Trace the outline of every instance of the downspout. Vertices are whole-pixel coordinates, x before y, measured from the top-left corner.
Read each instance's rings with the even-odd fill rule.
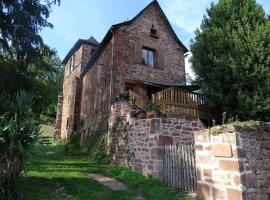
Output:
[[[115,39],[113,29],[111,28],[110,30],[112,34],[112,42],[111,57],[110,72],[110,83],[109,98],[109,112],[111,108],[112,98],[112,85],[113,73],[114,57],[114,51]]]
[[[108,109],[109,113],[109,118],[111,114],[112,95],[112,85],[113,73],[114,57],[114,48],[115,42],[114,33],[112,28],[112,26],[110,30],[112,34],[112,43],[111,56],[110,73],[110,78],[109,99],[109,105],[108,103],[109,107]],[[109,133],[107,136],[107,154],[108,154],[110,158],[111,156],[110,157],[111,150],[110,150],[111,148],[111,137]],[[107,125],[108,131],[109,129],[109,122]]]

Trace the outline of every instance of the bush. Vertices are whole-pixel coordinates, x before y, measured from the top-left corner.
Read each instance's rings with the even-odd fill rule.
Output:
[[[0,117],[0,199],[19,199],[20,195],[15,191],[15,186],[17,177],[21,175],[25,168],[25,165],[29,157],[29,155],[37,141],[40,129],[38,123],[34,118],[31,112],[30,106],[31,104],[31,99],[29,95],[25,92],[22,91],[16,94],[15,98],[9,98],[11,102],[10,103],[11,106],[10,111]]]
[[[96,160],[98,163],[107,164],[110,162],[109,160],[107,143],[109,142],[107,141],[108,135],[106,129],[105,131],[98,131],[93,133],[87,138],[86,143],[84,146],[89,154],[91,159]]]

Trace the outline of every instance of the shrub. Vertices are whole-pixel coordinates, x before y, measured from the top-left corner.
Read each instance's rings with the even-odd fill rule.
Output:
[[[25,92],[22,91],[16,94],[15,98],[10,98],[10,104],[12,107],[10,111],[0,117],[0,199],[19,199],[20,195],[14,190],[16,182],[17,177],[21,175],[25,168],[25,165],[33,148],[37,141],[40,129],[37,122],[34,118],[31,112],[29,105],[31,105],[31,99],[29,95]]]
[[[68,141],[65,146],[65,152],[69,154],[80,153],[82,149],[81,148],[81,144],[80,144],[82,129],[83,120],[79,120],[75,125],[75,127]]]

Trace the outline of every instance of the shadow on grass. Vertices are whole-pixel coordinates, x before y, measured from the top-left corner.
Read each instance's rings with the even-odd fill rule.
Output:
[[[151,179],[147,179],[141,175],[125,168],[113,167],[102,165],[90,160],[88,156],[76,156],[66,155],[63,146],[56,146],[48,147],[37,147],[37,151],[32,156],[27,166],[27,175],[19,178],[19,185],[22,185],[22,190],[25,191],[26,197],[27,200],[43,200],[47,199],[54,200],[68,200],[68,196],[72,197],[72,199],[84,200],[95,200],[99,199],[110,200],[124,200],[141,199],[146,200],[150,199],[161,200],[185,200],[191,198],[182,197],[178,196],[162,184],[157,181]],[[128,185],[128,191],[114,191],[105,186],[102,185],[87,176],[88,173],[98,173],[117,178]]]
[[[74,199],[83,200],[89,199],[93,200],[104,199],[110,199],[121,200],[132,199],[133,194],[128,191],[114,191],[100,184],[93,180],[86,177],[84,178],[75,177],[55,178],[33,177],[21,177],[19,180],[19,184],[24,186],[21,188],[25,193],[25,199],[30,200],[61,199],[65,199],[66,196],[70,196]]]

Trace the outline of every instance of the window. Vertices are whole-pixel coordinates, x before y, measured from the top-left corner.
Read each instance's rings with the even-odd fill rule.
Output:
[[[156,38],[158,38],[157,30],[154,26],[153,24],[150,30],[150,36]]]
[[[142,64],[147,65],[151,67],[154,67],[154,55],[155,53],[153,49],[145,48],[145,46],[142,50]]]

